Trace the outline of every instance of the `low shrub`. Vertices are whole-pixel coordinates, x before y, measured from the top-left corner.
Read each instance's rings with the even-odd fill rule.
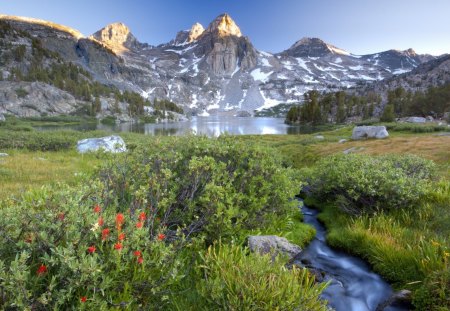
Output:
[[[276,219],[283,218],[298,212],[295,202],[289,201],[298,191],[299,182],[293,170],[284,168],[279,156],[267,148],[236,141],[231,137],[212,139],[201,137],[167,138],[163,140],[155,139],[151,147],[138,148],[132,155],[110,163],[103,168],[100,175],[105,187],[104,202],[117,202],[118,206],[140,208],[151,206],[156,209],[165,224],[171,229],[181,228],[187,235],[206,234],[208,243],[219,239],[227,240],[233,236],[238,237],[242,232],[267,226]]]
[[[319,297],[326,285],[325,283],[315,284],[314,277],[309,275],[306,269],[299,269],[294,266],[292,270],[287,270],[279,257],[273,262],[270,255],[263,256],[252,254],[248,254],[248,250],[235,245],[220,245],[215,247],[210,247],[202,259],[200,269],[203,279],[197,285],[199,293],[204,299],[208,310],[296,310],[301,311],[328,310],[324,301],[320,301]]]
[[[372,213],[378,210],[387,210],[412,206],[418,202],[420,198],[427,193],[429,182],[435,172],[435,166],[433,162],[413,155],[391,155],[376,157],[354,154],[347,155],[333,155],[318,162],[315,168],[306,172],[309,183],[309,190],[313,196],[323,199],[337,201],[342,209],[353,214]]]
[[[98,185],[92,184],[74,191],[66,189],[55,192],[48,189],[29,194],[21,204],[0,209],[0,305],[0,309],[7,307],[14,309],[74,309],[104,310],[118,307],[156,309],[162,308],[168,304],[168,291],[179,282],[183,275],[181,271],[183,266],[182,259],[176,253],[185,245],[182,238],[177,239],[178,233],[174,232],[169,233],[150,209],[135,210],[131,213],[117,213],[111,209],[107,209],[91,195],[98,191]]]

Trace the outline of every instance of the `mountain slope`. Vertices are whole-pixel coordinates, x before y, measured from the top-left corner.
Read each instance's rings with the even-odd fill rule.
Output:
[[[316,38],[303,38],[281,53],[273,54],[257,50],[229,15],[222,13],[205,28],[196,22],[190,30],[181,31],[169,43],[153,46],[139,42],[127,26],[122,23],[113,23],[86,37],[71,28],[39,20],[0,15],[0,20],[7,22],[13,28],[26,33],[42,42],[43,47],[58,54],[64,61],[78,64],[91,75],[92,79],[102,84],[111,85],[119,89],[139,92],[144,97],[150,99],[168,99],[182,105],[188,113],[205,115],[213,113],[230,114],[249,113],[281,103],[291,103],[303,100],[303,94],[310,90],[333,91],[380,81],[411,70],[434,57],[427,55],[417,55],[413,50],[401,51],[391,50],[374,54],[358,56]]]

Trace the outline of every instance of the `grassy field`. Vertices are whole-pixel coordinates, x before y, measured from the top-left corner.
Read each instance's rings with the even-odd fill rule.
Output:
[[[409,127],[404,126],[391,129],[389,138],[381,140],[370,140],[354,141],[350,140],[352,127],[345,127],[313,134],[293,135],[237,136],[235,140],[248,141],[277,149],[283,157],[286,164],[297,169],[311,168],[324,157],[335,154],[342,154],[345,150],[352,149],[357,153],[376,156],[387,154],[413,154],[431,160],[437,164],[439,180],[433,181],[432,189],[422,201],[415,206],[406,206],[394,211],[381,212],[374,215],[351,216],[341,211],[335,202],[317,204],[322,211],[320,217],[329,230],[328,241],[333,247],[344,249],[365,259],[373,266],[374,270],[393,283],[396,289],[406,288],[413,291],[414,302],[418,310],[448,310],[450,303],[448,296],[450,291],[450,200],[450,136],[443,135],[419,126]],[[83,180],[83,176],[90,174],[109,157],[104,154],[79,155],[75,150],[76,141],[80,138],[105,136],[105,132],[82,132],[41,133],[34,131],[22,131],[12,128],[4,129],[0,128],[0,151],[10,155],[0,158],[0,200],[10,198],[17,200],[25,191],[39,188],[44,185],[62,183],[74,185]],[[130,149],[140,145],[157,145],[169,138],[154,137],[130,133],[121,133]],[[312,230],[299,222],[297,231],[293,230],[288,238],[301,242],[311,240]],[[347,141],[339,143],[343,138]]]

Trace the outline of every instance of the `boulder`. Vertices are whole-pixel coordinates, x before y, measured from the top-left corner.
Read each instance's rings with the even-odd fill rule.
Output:
[[[287,255],[290,260],[303,250],[298,246],[291,243],[285,238],[272,235],[267,236],[248,236],[248,246],[252,252],[256,252],[262,255],[271,254],[275,256],[279,254]]]
[[[0,113],[0,122],[5,122],[6,120],[5,116],[4,115]]]
[[[425,123],[427,121],[426,118],[420,117],[410,117],[406,119],[406,122],[415,123]]]
[[[399,307],[403,309],[406,309],[411,310],[412,308],[412,295],[411,291],[407,290],[400,290],[400,291],[393,293],[390,298],[383,303],[378,306],[376,310],[377,311],[381,311],[390,309],[391,307],[394,308]]]
[[[99,150],[103,150],[106,152],[118,153],[127,151],[125,143],[122,138],[118,136],[113,135],[109,136],[100,138],[90,138],[81,140],[77,142],[77,150],[79,153],[94,152]]]
[[[357,140],[369,138],[383,139],[389,136],[385,126],[357,126],[353,129],[352,138],[352,139]]]

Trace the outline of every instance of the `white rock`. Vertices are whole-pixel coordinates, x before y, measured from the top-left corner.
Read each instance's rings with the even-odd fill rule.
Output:
[[[344,143],[348,141],[347,139],[340,139],[339,142],[340,144]]]
[[[118,136],[113,135],[109,136],[100,138],[90,138],[81,140],[77,142],[77,150],[79,153],[94,152],[102,149],[106,152],[118,153],[127,151],[125,143],[122,138]]]
[[[286,255],[291,259],[301,252],[302,250],[299,246],[291,243],[285,238],[272,235],[266,236],[248,236],[248,246],[252,252],[257,252],[262,255],[269,254],[276,255],[280,253]]]
[[[0,157],[5,157],[10,156],[6,153],[0,153]]]
[[[5,122],[6,120],[5,116],[4,115],[0,113],[0,122]]]
[[[316,138],[314,139],[323,140],[324,138],[324,136],[320,135],[318,135],[314,137]]]
[[[427,121],[426,118],[420,117],[410,117],[406,119],[406,122],[415,123],[425,123]]]
[[[352,138],[352,139],[357,140],[368,138],[373,138],[382,139],[388,137],[389,135],[387,131],[385,126],[357,126],[353,129]]]

